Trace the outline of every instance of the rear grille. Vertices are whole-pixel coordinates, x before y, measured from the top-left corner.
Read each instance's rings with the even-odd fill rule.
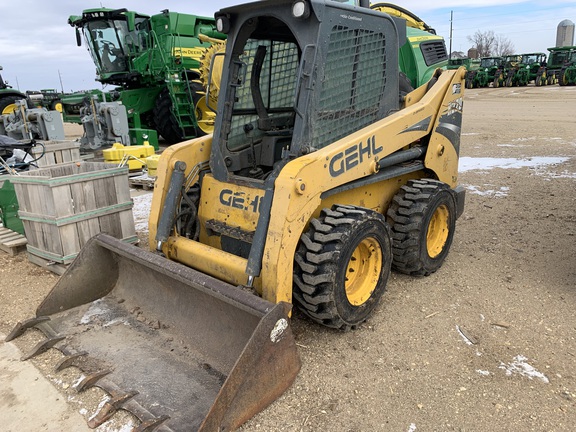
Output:
[[[443,61],[447,61],[448,57],[446,48],[444,40],[433,40],[435,41],[424,42],[420,45],[421,51],[423,55],[426,65],[429,66]]]

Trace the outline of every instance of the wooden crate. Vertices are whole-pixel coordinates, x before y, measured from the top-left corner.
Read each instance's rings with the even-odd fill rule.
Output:
[[[20,207],[18,214],[23,223],[28,244],[27,248],[28,252],[50,261],[66,264],[72,261],[89,238],[102,231],[127,242],[137,242],[128,181],[128,168],[96,162],[79,162],[74,164],[59,165],[49,168],[34,170],[22,175],[11,177]]]
[[[55,165],[81,161],[80,150],[80,144],[73,141],[54,141],[52,142],[42,142],[42,145],[37,145],[32,149],[31,154],[35,159],[39,159],[34,163],[40,168],[50,167]]]

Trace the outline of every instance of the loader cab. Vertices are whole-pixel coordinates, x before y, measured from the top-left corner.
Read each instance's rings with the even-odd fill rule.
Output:
[[[248,179],[256,185],[270,176],[276,167],[280,168],[294,158],[319,150],[399,109],[398,58],[399,36],[395,19],[383,13],[330,0],[281,0],[274,2],[259,2],[221,10],[215,16],[218,30],[229,34],[223,70],[227,72],[222,78],[217,117],[212,145],[211,168],[215,178],[221,181],[230,181],[236,178]],[[403,20],[398,27],[405,28]]]

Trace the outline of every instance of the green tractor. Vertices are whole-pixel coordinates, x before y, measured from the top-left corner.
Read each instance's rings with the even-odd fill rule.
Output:
[[[147,139],[152,143],[158,132],[170,145],[211,132],[214,122],[214,115],[205,105],[205,90],[199,80],[201,60],[207,49],[224,40],[225,35],[217,31],[213,18],[177,13],[164,10],[160,14],[149,16],[124,9],[85,9],[81,16],[71,16],[67,22],[76,29],[77,45],[81,45],[83,36],[96,67],[98,82],[118,86],[107,93],[95,91],[84,94],[75,93],[62,99],[65,121],[78,121],[79,106],[96,102],[120,102],[127,110],[131,144],[141,144]]]
[[[546,85],[547,81],[546,54],[542,53],[530,53],[526,54],[522,54],[520,60],[515,67],[509,68],[506,80],[506,86],[525,86],[532,81],[538,86]]]
[[[478,70],[469,70],[466,79],[466,88],[484,87],[488,87],[491,83],[494,88],[498,88],[504,84],[504,59],[501,57],[483,57],[480,61],[480,65]]]
[[[464,58],[451,58],[448,60],[447,69],[449,70],[453,70],[457,69],[463,65],[468,71],[475,71],[479,69],[480,65],[480,59]]]
[[[548,48],[549,53],[547,65],[547,85],[558,84],[562,69],[568,64],[571,52],[576,50],[576,46],[569,46],[565,47],[556,47]]]
[[[9,114],[13,112],[16,108],[15,101],[23,99],[28,99],[25,94],[13,89],[2,77],[0,73],[0,115]],[[0,71],[4,69],[0,66]]]
[[[576,85],[576,47],[572,47],[566,59],[558,76],[558,83],[562,86],[572,85]]]
[[[35,106],[39,108],[45,108],[48,110],[55,110],[62,113],[62,106],[61,99],[63,94],[59,92],[55,89],[42,89],[38,91],[27,90],[26,94]]]

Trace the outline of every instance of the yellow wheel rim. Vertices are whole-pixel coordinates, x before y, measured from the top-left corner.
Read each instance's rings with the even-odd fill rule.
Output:
[[[428,254],[431,258],[436,258],[442,251],[448,238],[449,232],[449,209],[444,205],[440,205],[435,211],[428,226],[426,242]]]
[[[213,133],[216,114],[207,107],[206,101],[206,97],[204,96],[199,99],[196,105],[195,110],[198,126],[205,134],[209,134]]]
[[[380,245],[376,239],[372,238],[367,238],[358,244],[351,257],[346,268],[345,289],[348,300],[353,306],[359,306],[365,303],[369,299],[376,287],[382,270],[383,260],[383,254]]]
[[[62,113],[63,111],[62,103],[60,102],[59,102],[54,105],[54,109],[59,112]]]
[[[9,104],[2,110],[1,114],[4,115],[13,113],[16,109],[16,104]]]

